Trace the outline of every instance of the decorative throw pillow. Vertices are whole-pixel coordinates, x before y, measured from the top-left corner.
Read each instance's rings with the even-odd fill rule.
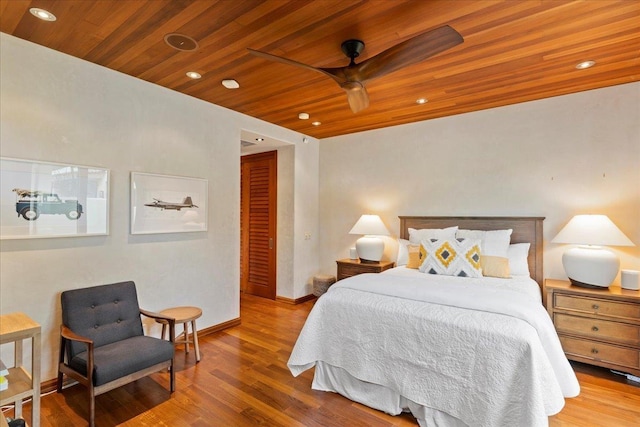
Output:
[[[458,226],[455,226],[442,229],[418,229],[408,228],[409,235],[409,239],[412,244],[420,244],[422,240],[441,239],[455,239]]]
[[[530,243],[519,243],[517,244],[512,244],[509,246],[508,255],[510,270],[511,275],[515,276],[518,275],[523,275],[530,276],[529,268],[528,263],[528,254],[530,247]]]
[[[492,257],[486,260],[482,266],[483,276],[506,278],[510,277],[508,254],[512,229],[500,230],[469,230],[461,229],[456,232],[456,238],[464,238],[481,239],[481,249],[483,257]]]
[[[406,265],[407,268],[418,269],[426,256],[426,251],[422,245],[407,245],[408,253],[408,261]]]
[[[434,239],[422,241],[421,245],[426,252],[426,256],[419,269],[423,273],[436,274],[465,277],[482,277],[480,240],[476,239],[461,239]]]
[[[483,276],[488,277],[506,278],[510,278],[509,259],[504,257],[489,256],[482,254],[480,261]]]

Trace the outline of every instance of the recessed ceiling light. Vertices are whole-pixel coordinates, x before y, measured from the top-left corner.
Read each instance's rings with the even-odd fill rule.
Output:
[[[239,83],[235,80],[231,79],[224,79],[226,80],[222,80],[222,84],[225,88],[230,89],[236,89],[240,87]]]
[[[52,22],[52,21],[56,21],[57,17],[50,12],[49,12],[43,9],[37,8],[30,8],[30,13],[39,19]]]
[[[316,121],[312,122],[312,125],[315,126],[320,126],[321,124],[321,122],[319,121]]]
[[[187,76],[192,79],[199,79],[202,77],[200,73],[194,71],[190,71],[186,73]]]
[[[259,137],[255,139],[257,142],[261,142],[264,141],[264,138]]]
[[[574,67],[577,69],[586,69],[591,67],[595,65],[596,63],[596,62],[591,60],[587,60],[579,63]]]
[[[309,119],[310,115],[307,113],[302,112],[304,113],[299,113],[298,118],[302,120],[306,120]]]
[[[184,51],[195,51],[198,47],[198,43],[192,38],[188,36],[181,34],[171,33],[164,36],[164,40],[166,44],[173,48],[177,50]]]
[[[419,104],[424,104],[428,102],[429,101],[425,98],[420,98],[416,100],[416,103]]]

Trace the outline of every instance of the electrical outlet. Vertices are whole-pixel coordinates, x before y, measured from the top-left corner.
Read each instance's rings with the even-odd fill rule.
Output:
[[[309,232],[305,233],[305,240],[311,240],[311,233],[307,233]]]

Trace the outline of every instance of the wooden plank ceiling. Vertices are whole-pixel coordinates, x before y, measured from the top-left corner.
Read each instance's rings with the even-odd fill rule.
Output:
[[[391,126],[637,81],[640,77],[640,1],[587,0],[583,1],[512,0],[506,1],[424,0],[98,0],[0,0],[0,31],[257,118],[319,138]],[[255,57],[246,50],[252,48],[318,67],[339,67],[349,64],[339,47],[342,41],[352,38],[364,40],[366,47],[357,63],[414,36],[448,23],[464,37],[463,44],[416,64],[366,83],[372,105],[356,115],[350,111],[344,91],[331,79],[319,73]],[[167,33],[181,33],[198,41],[199,49],[185,53],[171,48],[163,41]],[[28,12],[31,7],[44,8],[57,16],[55,23],[38,20]],[[241,88],[229,91],[220,84],[223,78],[237,80]],[[578,70],[574,65],[585,60],[597,61],[593,68]],[[203,74],[200,80],[190,80],[184,73],[192,70]],[[310,120],[297,119],[300,112],[309,113]],[[418,98],[429,99],[424,105],[416,104]]]

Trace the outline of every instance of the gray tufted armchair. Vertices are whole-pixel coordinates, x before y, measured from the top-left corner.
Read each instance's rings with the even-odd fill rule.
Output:
[[[93,427],[95,422],[95,396],[106,392],[160,370],[170,368],[170,392],[175,390],[174,356],[175,320],[160,314],[149,312],[139,308],[134,281],[125,282],[66,291],[61,294],[62,314],[61,338],[57,384],[57,391],[61,393],[64,373],[89,388],[89,425]],[[170,341],[144,336],[140,314],[156,319],[161,319],[169,323]]]

